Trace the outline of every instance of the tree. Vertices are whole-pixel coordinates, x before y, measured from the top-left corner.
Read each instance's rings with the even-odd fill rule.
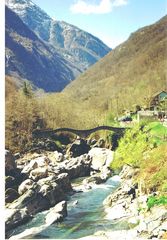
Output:
[[[24,82],[23,87],[23,91],[24,95],[28,97],[32,97],[32,89],[30,84],[26,82]]]

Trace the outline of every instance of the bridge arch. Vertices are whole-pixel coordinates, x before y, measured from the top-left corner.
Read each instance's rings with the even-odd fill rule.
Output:
[[[126,128],[122,128],[109,126],[100,126],[93,128],[84,130],[80,130],[71,128],[60,128],[52,130],[50,129],[42,129],[38,130],[38,129],[33,131],[33,136],[37,138],[46,137],[48,137],[56,133],[63,132],[67,132],[72,133],[78,136],[86,138],[87,137],[91,134],[100,130],[107,130],[115,132],[119,134],[123,133],[124,132]]]

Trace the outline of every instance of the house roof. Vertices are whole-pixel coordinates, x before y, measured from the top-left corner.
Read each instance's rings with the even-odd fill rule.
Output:
[[[167,96],[167,91],[163,91],[165,90],[161,91],[160,91],[153,95],[152,98],[152,99],[156,97],[162,93],[165,93]]]

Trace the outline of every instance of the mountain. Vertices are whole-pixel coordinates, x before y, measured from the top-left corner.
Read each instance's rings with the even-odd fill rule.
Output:
[[[5,36],[6,52],[6,74],[13,76],[19,79],[18,85],[22,82],[23,84],[23,79],[28,80],[32,83],[32,85],[38,88],[41,88],[48,92],[57,91],[61,91],[68,83],[74,79],[76,75],[80,73],[80,70],[74,65],[70,62],[66,60],[51,46],[40,39],[34,32],[30,30],[14,12],[7,7],[6,8]]]
[[[69,97],[80,100],[90,107],[110,111],[114,113],[120,112],[124,109],[130,109],[135,108],[135,104],[148,105],[151,97],[158,91],[161,91],[167,89],[167,33],[167,15],[154,24],[140,29],[134,33],[132,33],[128,40],[113,50],[107,55],[81,75],[73,82],[64,89],[64,94]]]
[[[102,57],[106,55],[111,49],[105,45],[102,41],[90,34],[74,26],[63,21],[54,20],[35,4],[29,0],[6,0],[7,6],[13,10],[31,30],[35,32],[38,36],[40,38],[55,47],[57,52],[58,52],[71,62],[76,64],[80,71],[84,72],[83,71],[96,62]]]

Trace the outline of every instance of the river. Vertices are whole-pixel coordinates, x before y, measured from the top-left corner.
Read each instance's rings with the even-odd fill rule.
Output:
[[[57,223],[53,224],[45,229],[43,231],[32,237],[29,236],[29,238],[38,239],[75,239],[89,235],[90,235],[100,230],[104,231],[110,229],[116,230],[121,229],[125,229],[124,223],[119,223],[112,221],[110,221],[104,218],[105,215],[103,205],[103,200],[120,185],[118,175],[107,180],[105,184],[95,185],[91,189],[83,192],[78,192],[68,198],[67,205],[68,215],[62,223]],[[37,214],[30,222],[17,228],[13,231],[12,235],[18,234],[22,232],[26,229],[29,229],[33,227],[39,227],[44,224],[44,219],[47,211]],[[84,179],[76,179],[72,184],[74,188]],[[74,203],[77,199],[78,204],[74,205]]]

